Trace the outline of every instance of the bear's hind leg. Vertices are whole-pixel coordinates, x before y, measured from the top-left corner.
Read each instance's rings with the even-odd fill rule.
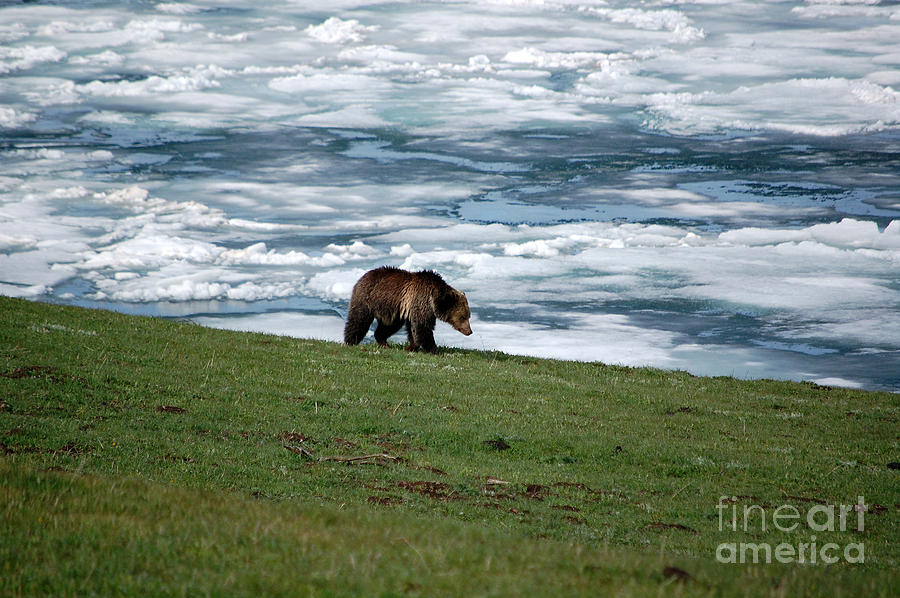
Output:
[[[387,342],[390,337],[400,330],[403,325],[403,321],[401,320],[391,324],[386,324],[379,320],[374,333],[375,340],[380,345],[386,347],[388,346]]]
[[[359,306],[353,306],[352,300],[344,330],[344,342],[348,345],[355,345],[360,343],[365,337],[374,319],[374,315],[371,311]]]

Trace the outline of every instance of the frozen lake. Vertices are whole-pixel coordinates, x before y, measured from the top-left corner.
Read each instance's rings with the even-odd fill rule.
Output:
[[[339,340],[351,286],[365,270],[381,265],[434,269],[468,295],[473,314],[471,338],[438,323],[438,344],[534,355],[688,370],[694,374],[784,378],[900,392],[900,38],[900,3],[884,1],[611,1],[283,2],[166,2],[0,3],[0,294],[189,319],[206,325]]]

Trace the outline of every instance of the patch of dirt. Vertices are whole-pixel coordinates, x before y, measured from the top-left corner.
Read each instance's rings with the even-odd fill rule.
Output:
[[[677,567],[667,566],[663,569],[662,573],[664,577],[669,578],[682,583],[692,580],[691,574]]]
[[[410,450],[410,446],[405,442],[401,441],[393,442],[391,433],[383,434],[378,436],[378,441],[374,443],[375,445],[383,448],[391,452],[397,453],[398,452],[404,452]]]
[[[3,377],[11,379],[17,379],[37,377],[48,376],[52,374],[55,370],[55,368],[48,366],[33,365],[17,368],[11,372],[0,374],[0,377]]]
[[[427,481],[399,481],[396,485],[404,490],[422,495],[436,500],[449,501],[464,500],[464,497],[452,490],[449,484],[443,482]]]
[[[54,452],[72,455],[78,455],[87,453],[91,450],[77,445],[73,442],[68,442]]]
[[[681,524],[677,524],[660,522],[652,522],[645,527],[648,529],[675,529],[681,531],[685,531],[691,533],[695,535],[701,535],[697,530]]]
[[[20,367],[11,372],[1,373],[0,377],[11,379],[40,378],[47,378],[56,384],[66,380],[74,380],[86,385],[86,381],[82,378],[61,372],[56,368],[51,366],[33,365]]]
[[[351,441],[342,438],[336,437],[331,437],[330,442],[337,444],[346,448],[353,448],[357,447],[357,444]]]
[[[163,413],[182,414],[186,413],[186,409],[177,406],[165,405],[160,405],[156,407],[156,411]]]
[[[22,454],[41,454],[46,452],[44,448],[32,446],[10,445],[0,442],[0,455],[17,453]],[[6,432],[7,437],[18,433],[19,429],[13,429]],[[60,452],[58,451],[49,451],[52,452]]]
[[[673,416],[677,413],[693,413],[693,408],[686,406],[678,407],[675,411],[669,410],[665,411],[665,415],[669,416]]]
[[[284,431],[280,433],[279,438],[283,443],[287,442],[292,443],[300,443],[309,442],[315,444],[316,442],[300,433]]]
[[[498,451],[502,451],[511,448],[509,444],[502,438],[498,438],[490,440],[484,441],[484,444],[490,448]]]
[[[534,500],[543,501],[549,489],[545,486],[537,484],[527,484],[524,496],[529,499]]]
[[[509,488],[505,484],[503,485],[486,485],[482,491],[482,493],[495,499],[514,500],[522,498],[537,501],[543,501],[549,494],[549,487],[538,484],[526,484],[524,492],[504,491],[499,491],[500,488]]]

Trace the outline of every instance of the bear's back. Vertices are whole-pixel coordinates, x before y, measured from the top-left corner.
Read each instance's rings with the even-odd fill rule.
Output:
[[[424,270],[416,272],[410,272],[394,266],[383,266],[366,272],[356,285],[367,287],[383,286],[392,289],[397,290],[410,284],[420,288],[426,288],[430,287],[437,290],[442,290],[448,285],[439,274],[431,270]]]

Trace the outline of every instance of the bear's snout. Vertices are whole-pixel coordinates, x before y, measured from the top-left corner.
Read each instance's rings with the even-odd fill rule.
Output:
[[[458,331],[466,336],[472,335],[472,331],[470,326],[468,322],[458,327],[457,328]]]

